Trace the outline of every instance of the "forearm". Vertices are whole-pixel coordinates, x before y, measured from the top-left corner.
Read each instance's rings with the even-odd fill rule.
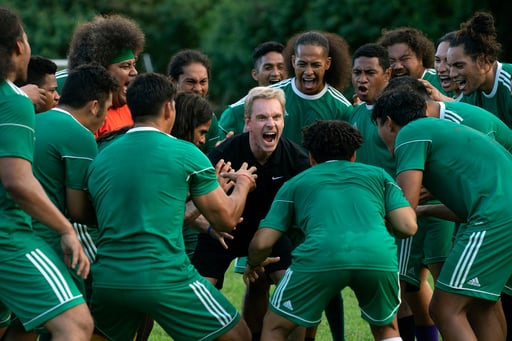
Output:
[[[429,216],[447,220],[460,223],[465,222],[465,219],[460,218],[456,214],[443,204],[436,204],[432,205],[421,205],[416,208],[416,212],[418,217],[429,217]]]
[[[250,244],[249,246],[248,253],[248,263],[251,267],[255,267],[259,265],[265,261],[267,257],[271,254],[272,248],[273,247],[264,247],[256,245],[258,244],[257,239],[253,239]]]
[[[8,192],[16,203],[28,214],[39,221],[53,229],[61,234],[71,233],[75,233],[71,224],[68,220],[49,199],[42,187],[35,177],[29,176],[8,186]]]
[[[194,204],[193,201],[188,201],[186,205],[185,215],[184,220],[184,225],[190,226],[196,229],[195,227],[199,224],[204,222],[208,223],[206,219],[203,216],[203,219],[198,222],[195,221],[201,216],[201,213]],[[202,230],[197,230],[200,231]]]

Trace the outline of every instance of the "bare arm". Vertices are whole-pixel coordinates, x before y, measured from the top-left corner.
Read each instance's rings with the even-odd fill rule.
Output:
[[[245,205],[247,195],[255,186],[255,174],[256,168],[252,167],[248,169],[245,162],[238,171],[233,173],[226,173],[226,175],[236,182],[232,193],[228,196],[220,186],[205,195],[192,197],[195,205],[216,230],[222,232],[228,232],[234,229],[240,221]]]
[[[397,184],[401,187],[404,194],[413,209],[417,209],[416,208],[419,202],[420,195],[421,189],[422,184],[423,172],[419,170],[409,170],[401,173],[396,177]]]
[[[283,234],[283,233],[277,230],[269,228],[259,228],[250,243],[248,251],[248,259],[247,266],[244,273],[244,281],[247,283],[256,281],[264,271],[264,267],[265,265],[279,261],[279,257],[274,257],[270,258],[268,257],[271,253],[273,246]]]
[[[27,213],[34,218],[58,232],[61,236],[61,245],[64,252],[66,265],[74,269],[78,265],[77,273],[85,278],[89,272],[90,263],[83,250],[78,240],[75,232],[71,224],[67,219],[50,200],[47,196],[44,190],[33,174],[30,162],[22,158],[8,157],[0,157],[0,177],[3,186],[17,204]],[[70,265],[70,257],[72,257],[72,262]]]
[[[417,230],[417,224],[415,211],[409,206],[405,206],[388,212],[386,216],[387,220],[392,231],[396,237],[401,238],[406,238],[410,236],[415,234]]]
[[[443,219],[455,222],[463,223],[465,220],[460,218],[456,214],[443,204],[436,204],[432,205],[421,205],[417,206],[416,211],[418,217],[423,217],[432,216]]]
[[[82,190],[77,190],[69,188],[66,188],[66,203],[69,215],[72,221],[77,222],[82,224],[93,225],[97,223],[95,211],[90,200],[86,191]]]

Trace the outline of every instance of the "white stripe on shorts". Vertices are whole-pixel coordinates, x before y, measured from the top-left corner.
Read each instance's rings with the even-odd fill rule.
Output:
[[[469,241],[465,247],[458,261],[451,278],[449,285],[455,288],[462,288],[464,284],[467,280],[467,277],[475,258],[484,239],[486,231],[478,231],[480,232],[475,232],[470,235]]]
[[[279,283],[275,289],[273,294],[272,296],[271,303],[274,307],[279,308],[281,304],[283,293],[288,283],[293,272],[292,270],[288,269],[287,269],[285,273],[279,282]]]
[[[36,249],[26,254],[26,256],[29,260],[39,271],[45,278],[55,294],[61,303],[68,301],[74,298],[68,284],[64,278],[61,273],[52,261],[39,249]]]
[[[97,250],[96,246],[91,236],[88,232],[88,227],[85,225],[77,223],[73,223],[73,227],[74,227],[80,241],[85,252],[91,263],[95,261]]]
[[[400,240],[399,245],[399,260],[398,258],[399,266],[399,274],[404,276],[407,275],[408,271],[409,262],[413,240],[413,236]]]
[[[228,325],[232,320],[232,318],[226,310],[222,306],[213,296],[203,283],[196,281],[189,285],[199,299],[207,310],[217,319],[222,326]]]

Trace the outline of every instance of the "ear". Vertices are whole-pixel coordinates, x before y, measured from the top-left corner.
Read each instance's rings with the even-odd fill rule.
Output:
[[[93,116],[97,116],[99,111],[99,101],[97,100],[91,100],[93,101],[89,101],[88,105],[89,109],[89,112],[92,113]]]
[[[175,86],[177,82],[171,75],[170,75],[168,75],[168,80],[171,81]]]
[[[293,55],[291,57],[292,65],[295,65],[296,57],[297,56]]]
[[[490,71],[492,69],[493,65],[483,53],[480,53],[476,58],[476,63],[479,69],[484,70],[484,73],[486,73]]]
[[[326,70],[328,70],[330,68],[332,59],[330,58],[332,57],[327,57],[326,62]]]
[[[390,67],[388,68],[384,71],[384,77],[388,83],[391,78],[392,72],[392,68]]]
[[[16,42],[16,44],[15,51],[16,55],[20,55],[24,53],[26,47],[22,39],[23,38],[18,38]]]
[[[257,71],[254,69],[253,68],[251,72],[252,78],[256,81],[258,81],[257,75]]]

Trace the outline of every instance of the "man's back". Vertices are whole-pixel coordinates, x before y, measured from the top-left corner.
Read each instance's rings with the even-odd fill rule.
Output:
[[[477,221],[492,216],[495,221],[501,219],[510,220],[508,210],[505,206],[512,198],[510,191],[503,191],[504,188],[512,188],[512,179],[509,174],[512,167],[512,157],[504,148],[495,141],[473,129],[450,122],[433,118],[421,118],[411,122],[402,128],[397,136],[395,144],[395,157],[397,161],[397,174],[407,170],[424,170],[423,183],[430,192],[461,218],[467,218],[469,223],[473,219]]]
[[[214,169],[208,159],[192,144],[151,128],[134,128],[103,149],[90,167],[88,186],[97,212],[100,235],[98,243],[98,257],[95,266],[95,285],[113,284],[119,287],[142,288],[146,287],[155,288],[172,282],[181,280],[188,275],[191,265],[184,251],[182,228],[187,195],[198,196],[208,193],[218,186]]]

